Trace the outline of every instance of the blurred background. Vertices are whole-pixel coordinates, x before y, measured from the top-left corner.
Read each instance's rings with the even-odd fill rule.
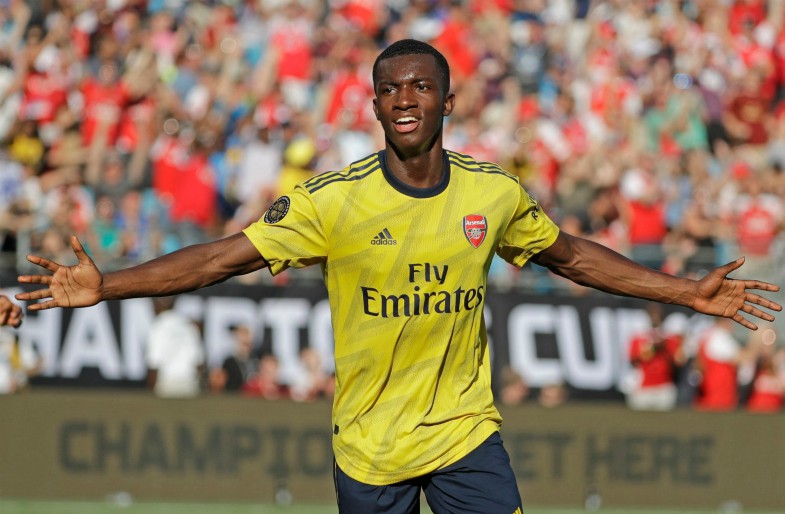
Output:
[[[33,252],[66,263],[75,261],[67,238],[76,233],[103,272],[124,267],[197,243],[232,234],[258,219],[276,197],[312,175],[338,169],[383,147],[383,135],[372,114],[371,66],[378,52],[394,40],[410,37],[433,43],[449,60],[457,106],[445,125],[445,148],[497,163],[516,176],[564,231],[593,239],[653,268],[692,278],[743,255],[747,261],[736,276],[784,284],[785,148],[785,0],[105,0],[1,0],[0,5],[0,286],[5,294],[17,292],[15,274],[32,271],[24,256]],[[616,471],[622,484],[652,487],[638,496],[643,504],[668,503],[657,488],[693,482],[694,488],[669,503],[738,509],[742,503],[785,510],[785,446],[749,437],[748,423],[784,438],[785,358],[782,317],[753,334],[724,322],[592,292],[562,280],[531,264],[519,271],[498,259],[492,267],[486,314],[492,340],[495,389],[512,431],[526,441],[514,462],[538,462],[538,473],[518,469],[519,478],[545,477],[558,486],[557,455],[580,456],[574,496],[561,502],[591,505],[597,489],[611,489],[611,503],[635,505],[635,499],[613,490]],[[144,449],[151,426],[180,426],[169,415],[201,413],[240,401],[240,411],[270,411],[252,403],[273,402],[283,411],[318,404],[328,436],[332,373],[329,311],[318,268],[270,276],[266,270],[166,302],[135,300],[71,312],[29,314],[20,330],[0,331],[0,393],[25,393],[0,403],[38,427],[31,405],[89,405],[81,425],[64,411],[45,423],[52,426],[50,470],[66,484],[106,472],[96,447],[108,444],[115,485],[128,478],[123,459]],[[596,417],[614,420],[625,439],[607,461],[650,459],[651,469],[589,471],[607,426],[553,440],[526,432],[528,413],[543,420],[543,435],[571,423],[552,413],[566,408],[589,426]],[[136,416],[113,418],[103,394],[116,394],[131,402],[176,397],[152,424],[138,426]],[[741,459],[725,448],[744,443],[746,455],[776,455],[733,474],[720,464]],[[103,495],[102,490],[68,486],[39,494],[46,497]],[[266,424],[253,417],[249,439],[229,439],[253,451]],[[0,487],[0,497],[36,496],[25,478],[13,486]],[[142,448],[112,455],[110,442],[127,440],[130,446],[139,431]],[[706,493],[734,483],[753,500]],[[34,444],[28,425],[3,425],[26,444]],[[555,461],[531,457],[532,439],[546,445]],[[167,345],[166,323],[182,328],[187,337]],[[329,492],[329,472],[306,464],[301,473],[312,471]],[[558,489],[534,497],[542,504],[559,503]],[[190,497],[141,487],[148,498]],[[757,468],[755,486],[737,479]],[[692,451],[694,459],[685,464],[673,459]],[[719,426],[738,426],[738,432],[712,432]],[[137,412],[159,412],[154,402]],[[635,440],[641,429],[655,439]],[[680,431],[686,422],[700,432]]]

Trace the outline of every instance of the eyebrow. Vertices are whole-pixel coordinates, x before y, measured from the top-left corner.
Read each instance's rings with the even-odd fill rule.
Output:
[[[386,85],[398,85],[403,82],[408,83],[433,82],[438,82],[438,79],[435,77],[414,77],[416,78],[409,79],[402,81],[398,81],[381,79],[377,80],[379,85],[385,84]]]

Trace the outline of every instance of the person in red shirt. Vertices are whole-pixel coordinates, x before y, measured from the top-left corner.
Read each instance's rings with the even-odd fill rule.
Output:
[[[745,74],[758,74],[761,83],[757,92],[759,96],[769,102],[773,100],[776,94],[777,78],[776,50],[770,46],[769,42],[763,42],[755,35],[756,25],[750,21],[745,21],[742,25],[742,32],[734,35],[730,47],[745,69]]]
[[[271,51],[275,58],[276,66],[276,78],[283,83],[304,81],[311,80],[313,55],[311,43],[313,37],[314,25],[306,10],[298,2],[290,2],[283,8],[283,15],[271,19],[269,42]]]
[[[439,48],[451,64],[452,79],[458,85],[464,80],[476,73],[479,60],[475,49],[478,45],[475,41],[474,27],[468,13],[464,8],[457,5],[453,5],[444,21],[442,32],[433,41],[435,47]]]
[[[114,146],[120,133],[120,129],[125,110],[131,105],[142,101],[152,93],[158,82],[157,78],[156,57],[149,51],[140,51],[137,57],[129,63],[124,64],[118,59],[113,44],[105,43],[99,47],[99,56],[91,66],[94,72],[86,77],[81,84],[80,88],[83,104],[82,121],[81,128],[83,144],[87,146],[94,144],[104,147]],[[120,148],[124,152],[128,152],[127,148]]]
[[[629,170],[621,183],[623,198],[621,214],[628,231],[628,241],[631,247],[631,257],[635,261],[656,269],[661,269],[664,258],[661,246],[668,232],[665,202],[654,172],[649,169]]]
[[[42,55],[47,48],[53,49],[57,43],[63,41],[61,29],[53,27],[45,31],[41,25],[32,22],[27,28],[24,42],[16,52],[18,61],[16,65],[22,89],[22,100],[19,110],[19,118],[23,120],[33,120],[39,123],[39,127],[53,122],[59,108],[67,103],[68,92],[68,72],[65,68],[65,59],[56,51],[41,62]]]
[[[176,224],[191,224],[203,230],[212,229],[217,209],[217,192],[214,174],[209,161],[209,154],[207,149],[198,139],[188,158],[179,170],[176,187],[173,193],[172,202],[169,214],[170,220]]]
[[[781,230],[785,214],[781,201],[777,196],[766,192],[761,179],[753,173],[748,176],[741,184],[744,191],[737,200],[737,210],[735,214],[737,243],[741,252],[750,259],[767,261],[772,247]]]
[[[193,136],[190,131],[182,131],[176,135],[167,133],[166,125],[162,134],[157,138],[150,151],[150,159],[152,167],[152,187],[165,203],[170,204],[177,188],[179,172],[185,165],[188,159],[188,152]]]
[[[192,129],[184,128],[175,136],[161,135],[151,149],[152,175],[152,186],[168,209],[169,221],[178,224],[185,224],[191,228],[177,227],[188,233],[190,238],[193,226],[205,230],[213,228],[217,202],[217,188],[214,173],[209,161],[210,152],[215,142],[204,132],[198,138]]]
[[[136,150],[140,144],[146,145],[150,143],[150,136],[155,133],[156,100],[152,97],[147,97],[138,102],[130,105],[122,114],[117,131],[117,146],[119,151],[126,154],[130,154]]]
[[[686,362],[680,336],[665,333],[662,326],[663,312],[659,304],[649,304],[646,309],[651,321],[651,329],[634,336],[630,343],[629,352],[630,362],[639,374],[637,382],[627,394],[627,403],[630,408],[638,410],[669,410],[675,407],[677,399],[676,370]]]
[[[258,366],[258,371],[250,376],[246,382],[241,388],[241,392],[246,396],[260,397],[269,400],[276,400],[288,397],[289,389],[279,382],[279,373],[280,365],[277,358],[271,354],[267,354],[260,359]]]
[[[731,98],[725,112],[723,121],[725,128],[730,136],[732,143],[738,146],[747,146],[753,149],[763,147],[768,141],[768,133],[767,128],[771,123],[772,115],[770,102],[763,97],[762,90],[762,79],[756,71],[749,71],[742,80],[742,86],[736,95]]]
[[[349,23],[369,37],[374,37],[378,35],[382,22],[385,5],[384,0],[347,0],[334,7],[344,20]]]
[[[20,119],[35,121],[42,124],[51,123],[55,119],[58,109],[67,103],[67,83],[66,78],[63,74],[57,73],[41,72],[33,69],[24,77],[22,102],[20,109]]]
[[[776,332],[772,329],[767,329],[761,334],[750,394],[745,404],[746,409],[751,412],[780,412],[785,404],[785,350],[778,350],[776,344]]]
[[[729,9],[728,16],[728,29],[734,35],[742,32],[745,24],[749,24],[755,26],[766,18],[766,8],[764,0],[735,0]]]
[[[701,378],[698,388],[694,406],[699,410],[726,411],[733,410],[737,407],[739,399],[738,390],[737,369],[741,351],[740,346],[731,333],[731,325],[725,318],[718,318],[710,328],[701,336],[696,357],[696,368],[700,373]]]
[[[117,136],[122,113],[130,99],[129,92],[120,77],[119,68],[114,64],[102,64],[96,77],[89,77],[82,86],[82,94],[84,98],[84,111],[82,127],[83,144],[90,145],[97,134],[102,134],[106,137],[105,144],[113,145]]]
[[[349,52],[332,78],[330,83],[326,113],[326,122],[335,127],[346,127],[356,130],[362,130],[368,127],[373,120],[373,111],[369,108],[373,94],[373,85],[369,79],[369,72],[361,66],[361,55],[357,50]]]

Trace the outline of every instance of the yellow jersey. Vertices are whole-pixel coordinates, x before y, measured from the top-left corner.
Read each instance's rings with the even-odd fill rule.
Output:
[[[337,464],[351,478],[370,485],[386,485],[423,475],[451,464],[468,454],[500,427],[501,418],[493,403],[489,354],[483,312],[488,270],[495,252],[509,262],[521,267],[529,258],[552,244],[559,230],[521,186],[516,178],[492,163],[478,162],[466,155],[444,150],[444,173],[441,182],[430,189],[414,188],[396,179],[385,166],[386,153],[382,150],[339,171],[326,173],[310,178],[276,201],[262,218],[244,231],[275,274],[289,267],[321,264],[330,302],[335,342],[336,385],[333,412],[333,446]]]

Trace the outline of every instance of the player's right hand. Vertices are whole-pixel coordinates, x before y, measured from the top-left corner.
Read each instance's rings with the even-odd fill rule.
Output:
[[[49,271],[52,275],[22,275],[17,278],[19,282],[25,284],[42,284],[47,287],[19,294],[15,296],[18,300],[28,301],[33,300],[44,300],[38,303],[33,303],[28,306],[29,310],[42,310],[57,307],[84,307],[94,305],[100,301],[103,282],[103,276],[92,260],[86,253],[78,239],[72,235],[71,240],[72,248],[78,260],[78,264],[73,266],[65,266],[39,256],[33,255],[27,255],[27,260]]]

